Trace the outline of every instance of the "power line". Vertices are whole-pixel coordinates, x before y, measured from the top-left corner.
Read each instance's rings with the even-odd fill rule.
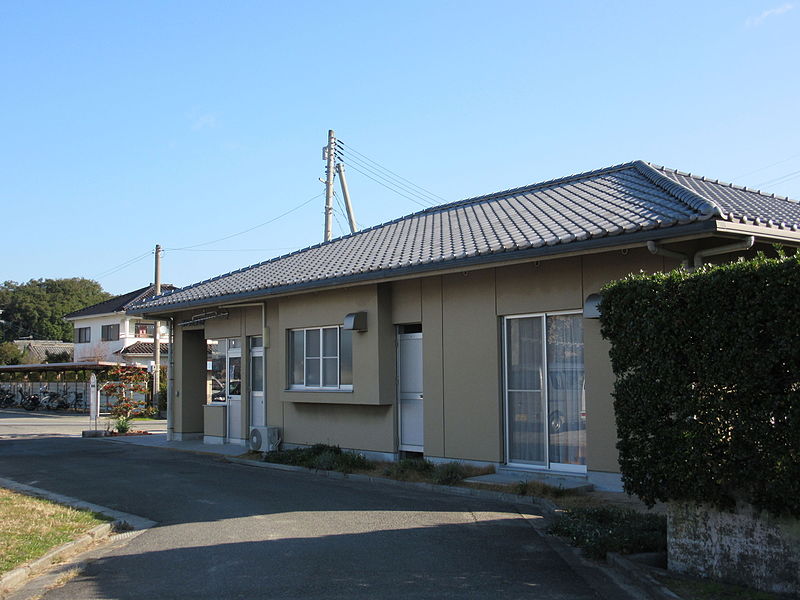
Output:
[[[97,279],[108,276],[136,263],[148,256],[152,254],[152,250],[127,260],[124,262],[92,277],[93,279]]]
[[[346,156],[337,150],[337,157],[350,167],[376,181],[373,177],[365,173],[364,169],[387,184],[391,186],[389,189],[411,200],[409,193],[426,204],[422,204],[427,207],[436,204],[432,200],[409,187],[394,179],[390,178],[379,172],[375,169],[352,156]]]
[[[403,183],[398,179],[384,173],[380,171],[375,167],[348,153],[347,154],[341,149],[337,149],[336,153],[338,158],[348,166],[352,165],[360,167],[367,170],[374,175],[384,181],[405,192],[414,196],[430,205],[440,203],[437,199],[428,196]]]
[[[429,196],[437,199],[442,202],[447,202],[446,199],[426,189],[403,177],[387,168],[382,166],[378,162],[371,159],[351,146],[337,139],[337,143],[338,143],[349,151],[359,156],[363,159],[375,165],[379,168],[404,181],[414,187],[420,190]]]
[[[796,154],[784,159],[765,166],[734,177],[734,180],[769,169],[770,168],[789,161],[796,158],[800,157],[800,154]]]
[[[347,166],[357,171],[368,178],[382,186],[399,195],[415,203],[424,208],[430,208],[430,204],[424,204],[416,199],[403,193],[400,191],[388,185],[373,177],[364,171],[363,171],[351,163]]]
[[[186,249],[181,251],[190,252],[266,252],[290,250],[294,250],[296,247],[291,247],[260,248],[220,249],[205,249],[201,248],[195,249]]]
[[[320,193],[313,197],[271,219],[242,231],[212,240],[192,245],[176,248],[165,248],[164,251],[179,251],[190,250],[198,247],[212,244],[245,234],[278,220],[305,206],[314,200],[324,195],[324,193]]]
[[[756,187],[773,184],[780,183],[785,183],[796,178],[800,175],[800,170],[796,170],[782,176],[766,181],[756,184]]]

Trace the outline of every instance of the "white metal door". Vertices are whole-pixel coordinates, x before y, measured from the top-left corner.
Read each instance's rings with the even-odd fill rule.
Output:
[[[398,334],[398,404],[399,450],[419,452],[424,451],[423,436],[423,376],[422,333],[411,333],[407,334]]]
[[[250,383],[250,423],[252,427],[261,427],[266,426],[266,416],[264,390],[264,354],[262,338],[253,336],[250,340],[250,375],[249,379]]]

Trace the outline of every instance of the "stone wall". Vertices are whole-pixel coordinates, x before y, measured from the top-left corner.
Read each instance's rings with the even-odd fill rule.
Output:
[[[720,512],[708,506],[683,503],[670,503],[668,511],[668,568],[672,571],[743,585],[766,591],[800,595],[800,520],[775,518],[765,513],[758,513],[748,505],[740,504],[734,513]]]

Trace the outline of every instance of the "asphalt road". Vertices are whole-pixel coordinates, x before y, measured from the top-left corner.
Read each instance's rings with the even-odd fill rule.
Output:
[[[521,514],[505,503],[425,493],[408,489],[319,477],[312,474],[260,469],[226,463],[219,457],[136,446],[107,440],[55,437],[15,438],[0,439],[0,476],[154,520],[159,525],[98,555],[77,578],[45,594],[44,600],[101,598],[105,599],[352,598],[524,598],[577,600],[627,597],[597,573],[574,568],[550,549],[549,545]]]

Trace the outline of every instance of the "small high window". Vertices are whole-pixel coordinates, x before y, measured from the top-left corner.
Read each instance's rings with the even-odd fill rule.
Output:
[[[82,327],[80,328],[75,328],[74,333],[74,339],[75,343],[89,343],[91,340],[91,327]]]

